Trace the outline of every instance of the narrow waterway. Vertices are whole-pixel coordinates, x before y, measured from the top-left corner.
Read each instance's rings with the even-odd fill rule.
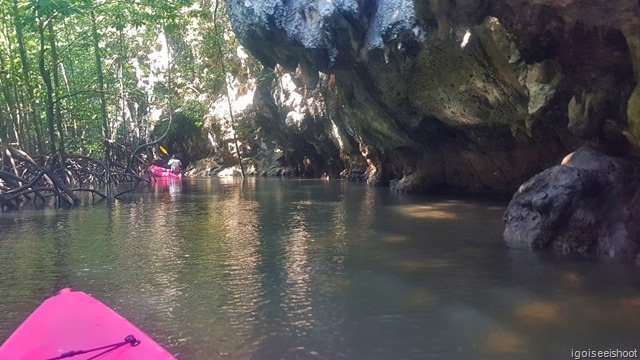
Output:
[[[591,259],[573,259],[505,247],[501,237],[504,203],[405,196],[382,189],[339,181],[248,179],[243,185],[233,180],[202,178],[160,183],[144,194],[131,194],[112,204],[98,204],[70,210],[29,211],[0,214],[0,342],[4,341],[37,305],[61,288],[71,287],[90,293],[140,327],[181,359],[569,359],[573,350],[635,350],[640,326],[640,280],[636,266]]]

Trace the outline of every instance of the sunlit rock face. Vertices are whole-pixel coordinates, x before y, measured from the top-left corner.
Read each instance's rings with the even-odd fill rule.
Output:
[[[584,254],[597,252],[619,258],[640,262],[638,255],[640,251],[640,167],[630,161],[605,155],[589,148],[582,147],[575,152],[567,156],[560,165],[550,168],[535,176],[523,184],[514,196],[504,216],[506,227],[504,235],[507,242],[513,245],[537,248],[552,248],[564,253],[577,253]]]
[[[336,176],[345,168],[345,163],[340,156],[338,145],[348,140],[336,129],[328,113],[332,100],[323,95],[322,88],[326,88],[329,78],[325,75],[318,77],[319,86],[313,89],[305,88],[302,84],[302,72],[286,72],[278,65],[273,73],[269,73],[269,79],[261,81],[258,86],[253,101],[252,111],[242,118],[246,128],[256,129],[250,145],[255,151],[256,173],[264,175],[286,175],[319,177],[324,174]]]
[[[326,0],[226,0],[236,37],[267,67],[281,66],[283,73],[294,74],[302,111],[280,111],[292,106],[262,91],[261,104],[271,107],[262,120],[285,124],[300,123],[304,141],[318,159],[332,159],[331,172],[342,167],[374,184],[387,184],[400,191],[458,190],[468,192],[510,193],[533,174],[556,162],[585,141],[606,152],[626,156],[632,153],[635,135],[633,108],[640,108],[640,90],[635,90],[634,60],[640,59],[637,27],[640,10],[638,2],[618,0],[595,5],[585,0],[530,1],[522,0],[390,0],[386,1]],[[315,161],[307,155],[298,161]],[[285,133],[296,127],[282,127]]]

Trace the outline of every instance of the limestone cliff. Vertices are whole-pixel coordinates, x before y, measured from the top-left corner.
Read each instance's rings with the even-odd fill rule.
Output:
[[[530,176],[556,162],[584,142],[603,151],[625,157],[633,156],[640,134],[640,91],[636,86],[640,63],[640,6],[637,1],[615,0],[601,3],[588,0],[339,0],[226,0],[236,37],[265,65],[277,70],[269,86],[256,93],[256,118],[264,123],[264,149],[283,148],[290,156],[289,162],[330,172],[345,168],[349,174],[366,178],[371,184],[389,184],[400,191],[425,191],[437,189],[503,193],[512,192]],[[285,74],[294,86],[282,87]]]

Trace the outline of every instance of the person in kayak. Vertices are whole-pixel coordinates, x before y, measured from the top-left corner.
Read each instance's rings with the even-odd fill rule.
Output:
[[[169,160],[167,164],[170,168],[171,172],[175,173],[176,174],[180,174],[181,162],[178,158],[177,160],[175,153],[174,155],[172,155],[170,160]]]

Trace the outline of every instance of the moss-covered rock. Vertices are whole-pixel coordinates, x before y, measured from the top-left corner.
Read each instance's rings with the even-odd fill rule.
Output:
[[[426,191],[442,189],[471,192],[507,193],[515,190],[522,181],[553,163],[584,141],[596,144],[603,151],[633,157],[633,146],[618,146],[620,139],[640,139],[640,116],[636,110],[639,95],[630,96],[637,83],[636,39],[640,22],[640,6],[636,1],[620,0],[597,4],[584,0],[466,0],[322,1],[306,0],[249,2],[242,0],[226,0],[233,27],[240,41],[267,67],[280,69],[271,89],[260,93],[259,127],[267,142],[281,146],[283,163],[316,175],[326,170],[308,172],[305,163],[340,172],[343,167],[374,184],[391,184],[399,191]],[[278,89],[287,75],[296,84],[295,89]],[[590,95],[583,94],[606,94],[601,104]]]

